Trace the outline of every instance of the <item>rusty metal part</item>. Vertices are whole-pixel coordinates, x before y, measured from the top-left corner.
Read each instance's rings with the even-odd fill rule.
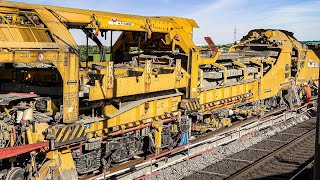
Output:
[[[50,146],[48,142],[40,142],[40,143],[24,145],[15,147],[1,148],[0,151],[0,160],[7,158],[13,157],[29,152],[43,148]]]

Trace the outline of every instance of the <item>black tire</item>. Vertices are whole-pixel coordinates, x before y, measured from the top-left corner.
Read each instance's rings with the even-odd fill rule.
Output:
[[[25,176],[25,172],[22,168],[18,167],[13,167],[15,168],[10,169],[7,175],[5,180],[22,180],[26,179]]]

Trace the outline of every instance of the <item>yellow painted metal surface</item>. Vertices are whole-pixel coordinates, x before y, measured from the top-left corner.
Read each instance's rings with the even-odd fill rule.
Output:
[[[271,42],[278,43],[273,46],[265,45],[267,50],[275,51],[279,54],[267,58],[259,57],[251,57],[231,59],[226,63],[220,60],[221,51],[215,52],[213,56],[205,57],[201,54],[202,49],[195,46],[192,38],[193,28],[198,28],[197,23],[191,19],[163,16],[159,17],[130,15],[97,11],[10,2],[0,3],[0,63],[21,63],[32,67],[19,73],[13,68],[0,71],[0,76],[3,81],[34,83],[54,83],[62,88],[62,94],[56,94],[60,99],[48,103],[50,111],[43,113],[52,118],[51,122],[37,122],[29,127],[22,136],[26,144],[33,144],[44,141],[51,141],[51,151],[44,151],[48,160],[39,171],[39,178],[45,178],[50,167],[59,166],[54,173],[59,174],[76,169],[71,152],[68,148],[76,143],[84,142],[90,139],[99,138],[105,142],[112,133],[118,135],[131,129],[143,127],[149,127],[155,130],[153,140],[158,154],[162,146],[162,133],[164,121],[169,119],[177,122],[181,121],[184,114],[195,116],[200,114],[211,115],[213,111],[225,108],[233,109],[234,105],[262,100],[273,97],[290,88],[290,81],[295,77],[298,85],[310,81],[318,80],[319,62],[319,54],[302,46],[290,33],[279,30],[267,30],[262,33]],[[78,28],[84,30],[92,30],[93,36],[112,31],[122,31],[120,36],[111,49],[111,62],[80,62],[80,56],[78,46],[68,28]],[[146,47],[145,52],[158,51],[165,53],[170,52],[168,57],[141,56],[129,59],[138,62],[129,63],[128,59],[122,58],[130,47]],[[261,34],[256,30],[252,30],[244,40],[230,48],[230,52],[245,51],[248,43],[256,40]],[[230,126],[231,122],[230,118],[215,119],[211,117],[204,120],[214,127]],[[37,71],[34,64],[51,65],[57,70],[53,71]],[[234,109],[234,112],[250,116],[254,111]],[[5,139],[10,139],[10,146],[14,146],[15,135],[6,135]],[[293,77],[292,72],[293,62],[297,62],[297,76]],[[181,57],[174,59],[174,63],[165,63],[178,53]],[[201,124],[194,128],[202,132],[207,128]],[[172,126],[172,132],[177,132],[179,128],[177,123]],[[265,112],[264,107],[252,107],[258,111]],[[249,68],[257,69],[257,72],[248,72]],[[5,114],[10,117],[8,109],[4,107]],[[237,78],[233,78],[238,72],[243,73]],[[214,85],[205,87],[205,82]],[[210,77],[221,74],[221,78]],[[208,65],[208,70],[202,65]],[[52,87],[51,91],[58,91]],[[34,104],[29,105],[34,109]],[[264,69],[270,67],[269,71]]]
[[[218,101],[223,99],[230,98],[242,95],[249,93],[252,93],[253,95],[253,99],[249,101],[253,101],[258,100],[259,96],[258,95],[258,81],[255,81],[255,82],[240,84],[227,87],[223,87],[215,89],[205,91],[201,92],[199,96],[198,96],[200,99],[200,104],[206,104],[211,102]]]
[[[280,48],[279,56],[274,60],[268,59],[263,62],[273,65],[271,70],[263,75],[260,80],[260,90],[259,99],[265,99],[276,95],[281,92],[281,90],[287,89],[291,86],[290,83],[291,78],[295,78],[297,85],[310,81],[310,80],[316,82],[319,78],[318,72],[319,68],[318,61],[319,63],[319,56],[317,56],[313,50],[307,50],[302,46],[300,42],[290,35],[290,32],[287,32],[279,30],[268,30],[263,33],[269,38],[270,41],[278,42],[281,49]],[[229,51],[233,52],[243,49],[244,45],[257,38],[259,30],[252,30],[249,34],[247,39],[239,44],[232,46]],[[297,65],[297,77],[293,76],[290,71],[293,66],[294,62],[292,61],[296,61]],[[272,45],[268,49],[273,50]],[[298,53],[296,57],[292,56]],[[316,62],[314,63],[308,63],[310,62]]]
[[[24,48],[27,50],[19,50],[14,53],[10,52],[1,52],[0,62],[23,62],[27,63],[32,62],[36,63],[40,61],[44,63],[52,63],[58,68],[63,80],[64,105],[63,110],[63,121],[66,123],[74,123],[78,118],[79,100],[78,102],[79,62],[79,58],[77,52],[77,46],[73,38],[68,30],[62,23],[66,23],[69,27],[76,27],[80,24],[84,24],[86,28],[95,28],[98,32],[104,30],[140,31],[149,33],[147,34],[151,39],[152,33],[165,33],[166,37],[163,43],[169,45],[178,34],[180,40],[175,44],[179,45],[188,55],[190,48],[195,46],[191,38],[192,29],[199,26],[192,20],[179,18],[165,17],[148,17],[83,10],[79,11],[78,9],[67,8],[6,2],[0,5],[6,8],[16,8],[14,13],[19,13],[19,8],[33,11],[28,13],[37,14],[46,27],[39,30],[27,29],[25,31],[38,31],[42,33],[49,30],[53,38],[54,42],[48,42],[49,40],[44,38],[44,34],[39,36],[42,41],[30,38],[26,39],[19,29],[25,27],[7,25],[6,29],[1,30],[6,34],[2,37],[12,38],[1,43],[7,48]],[[188,75],[180,69],[181,72],[186,74],[182,78],[177,76],[175,71],[170,74],[161,74],[156,77],[149,75],[147,76],[145,71],[140,78],[133,77],[119,78],[112,78],[113,74],[112,69],[101,73],[105,75],[103,84],[96,82],[95,86],[91,88],[90,95],[90,100],[98,100],[157,91],[186,87],[188,83]],[[137,88],[126,88],[128,85]],[[146,82],[146,78],[148,78],[150,82]],[[117,86],[113,86],[113,80]],[[6,44],[11,40],[10,45]],[[39,27],[34,27],[34,29],[39,29]],[[36,50],[30,50],[31,47]],[[41,49],[46,48],[46,50]]]
[[[303,51],[299,60],[298,67],[299,70],[297,71],[299,72],[297,76],[297,84],[302,84],[303,82],[312,81],[316,83],[316,84],[318,83],[317,80],[319,77],[319,71],[320,63],[319,59],[315,53],[315,52],[311,50],[306,50],[308,51]]]
[[[47,155],[48,161],[45,162],[36,176],[32,178],[35,179],[39,180],[46,179],[55,178],[59,177],[64,179],[67,178],[71,180],[76,179],[78,178],[74,176],[78,174],[75,174],[76,170],[75,164],[73,160],[72,155],[70,150],[63,150],[61,151],[51,151],[47,153]]]
[[[98,81],[95,82],[95,86],[91,87],[89,96],[91,101],[98,100],[113,98],[146,93],[161,91],[174,89],[183,88],[188,86],[189,77],[188,73],[181,68],[181,66],[177,66],[176,68],[171,69],[173,73],[167,74],[157,74],[155,75],[151,73],[151,68],[157,68],[150,65],[149,70],[147,68],[143,69],[141,76],[129,77],[114,77],[114,74],[107,70],[106,72],[102,71],[100,72],[105,75],[102,81],[102,84]],[[112,81],[112,85],[108,86],[108,80]],[[133,88],[127,88],[129,87],[135,87]],[[106,63],[110,64],[111,62]]]
[[[142,103],[139,103],[130,109],[125,110],[118,114],[108,114],[112,117],[110,119],[97,121],[90,124],[89,128],[85,129],[87,133],[93,133],[98,131],[103,132],[101,131],[107,132],[111,131],[110,128],[115,127],[116,131],[121,129],[117,127],[123,125],[130,123],[136,122],[140,120],[144,123],[152,122],[154,117],[160,116],[167,113],[171,113],[179,110],[179,104],[181,101],[181,95],[160,99],[147,101]],[[131,126],[127,128],[131,128],[135,126]]]

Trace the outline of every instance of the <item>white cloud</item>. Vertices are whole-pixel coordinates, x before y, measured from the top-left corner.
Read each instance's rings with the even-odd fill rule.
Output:
[[[238,29],[237,35],[238,39],[247,34],[249,30],[257,28],[272,28],[285,29],[294,32],[297,38],[301,40],[309,40],[320,39],[319,33],[320,25],[320,0],[306,0],[302,1],[296,0],[257,0],[253,1],[245,0],[210,0],[200,1],[197,5],[195,0],[191,2],[187,0],[182,5],[180,1],[166,0],[161,0],[156,3],[151,1],[147,3],[147,0],[134,2],[130,0],[90,0],[90,2],[85,0],[68,0],[60,1],[34,0],[30,1],[26,0],[21,0],[30,3],[51,4],[56,5],[89,9],[113,12],[144,15],[164,15],[169,16],[173,15],[195,19],[199,25],[201,29],[195,29],[194,34],[194,40],[196,44],[204,44],[203,36],[211,36],[214,41],[218,44],[225,43],[229,43],[233,41],[233,30],[236,25]],[[79,43],[86,42],[84,38],[79,38],[79,32],[75,37]]]
[[[201,29],[195,30],[194,41],[199,44],[204,44],[203,36],[210,36],[217,43],[225,43],[232,42],[233,38],[233,31],[235,26],[241,24],[235,20],[240,18],[232,15],[239,12],[238,7],[247,2],[247,0],[239,0],[235,1],[231,0],[219,0],[214,2],[195,11],[195,13],[191,14],[190,17],[195,19],[198,23]]]
[[[198,10],[189,17],[193,17],[200,24],[200,29],[195,31],[194,40],[198,44],[204,43],[203,36],[213,36],[213,40],[218,44],[232,42],[233,38],[233,31],[236,24],[238,31],[237,35],[238,39],[247,34],[249,30],[257,28],[272,28],[285,29],[294,32],[298,39],[303,40],[307,40],[320,39],[318,31],[320,28],[320,13],[318,12],[320,8],[320,1],[301,1],[294,4],[289,4],[294,2],[289,1],[285,2],[268,0],[255,0],[257,1],[239,0],[235,1],[229,0],[218,0]]]
[[[292,5],[287,6],[282,8],[275,9],[275,10],[268,13],[268,17],[263,23],[272,27],[277,28],[275,27],[286,29],[290,31],[294,32],[297,38],[303,40],[319,40],[320,38],[319,32],[320,26],[320,15],[319,11],[320,7],[320,1],[316,1],[312,2],[309,2]]]

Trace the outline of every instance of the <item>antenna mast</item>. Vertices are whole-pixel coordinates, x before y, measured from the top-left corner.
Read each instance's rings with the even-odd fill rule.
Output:
[[[234,42],[236,42],[237,38],[236,40],[237,36],[236,38],[237,30],[238,30],[236,26],[235,26],[234,30],[233,34],[234,32]]]

